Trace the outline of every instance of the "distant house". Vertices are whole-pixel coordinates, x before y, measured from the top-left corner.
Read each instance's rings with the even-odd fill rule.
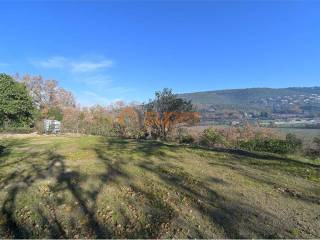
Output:
[[[232,126],[240,126],[240,122],[237,121],[233,121],[229,124]]]
[[[51,133],[54,134],[60,133],[61,129],[61,122],[57,120],[53,120],[45,119],[43,123],[44,123],[44,133],[49,134]]]

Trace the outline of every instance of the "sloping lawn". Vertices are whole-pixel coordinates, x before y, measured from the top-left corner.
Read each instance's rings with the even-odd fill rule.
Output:
[[[39,136],[20,138],[6,138],[0,140],[0,238],[201,238],[320,238],[320,165],[314,162],[264,154],[258,154],[238,151],[210,150],[151,141],[139,141],[89,136]]]

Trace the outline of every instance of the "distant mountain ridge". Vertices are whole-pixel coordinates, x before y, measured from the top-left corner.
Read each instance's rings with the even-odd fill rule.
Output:
[[[301,107],[319,107],[320,111],[320,87],[291,87],[287,88],[255,88],[239,89],[221,90],[200,92],[179,94],[179,97],[184,99],[191,100],[193,104],[206,108],[206,106],[214,106],[222,108],[253,109],[261,109],[261,110],[296,106]]]

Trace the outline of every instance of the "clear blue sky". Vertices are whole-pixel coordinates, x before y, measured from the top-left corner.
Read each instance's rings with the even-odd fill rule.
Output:
[[[153,95],[154,91],[169,86],[177,93],[232,88],[261,87],[320,86],[320,1],[272,1],[268,2],[242,1],[184,1],[114,1],[110,2],[104,1],[61,1],[53,2],[1,1],[0,22],[0,72],[42,74],[45,78],[58,80],[63,87],[74,92],[79,102],[86,106],[95,103],[105,104],[116,99],[145,101]]]

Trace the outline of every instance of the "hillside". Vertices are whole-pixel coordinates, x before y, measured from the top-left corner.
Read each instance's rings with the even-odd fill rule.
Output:
[[[305,159],[296,159],[272,155],[218,149],[210,150],[155,141],[140,141],[92,136],[39,136],[7,138],[0,138],[0,238],[318,238],[320,234],[319,214],[320,194],[320,185],[319,164]]]
[[[281,89],[265,88],[233,89],[234,90],[224,90],[201,92],[179,94],[180,97],[190,100],[196,105],[209,106],[216,106],[224,108],[259,109],[264,110],[284,106],[296,105],[300,107],[308,107],[312,106],[320,109],[320,87],[306,87],[302,88],[283,88]]]

